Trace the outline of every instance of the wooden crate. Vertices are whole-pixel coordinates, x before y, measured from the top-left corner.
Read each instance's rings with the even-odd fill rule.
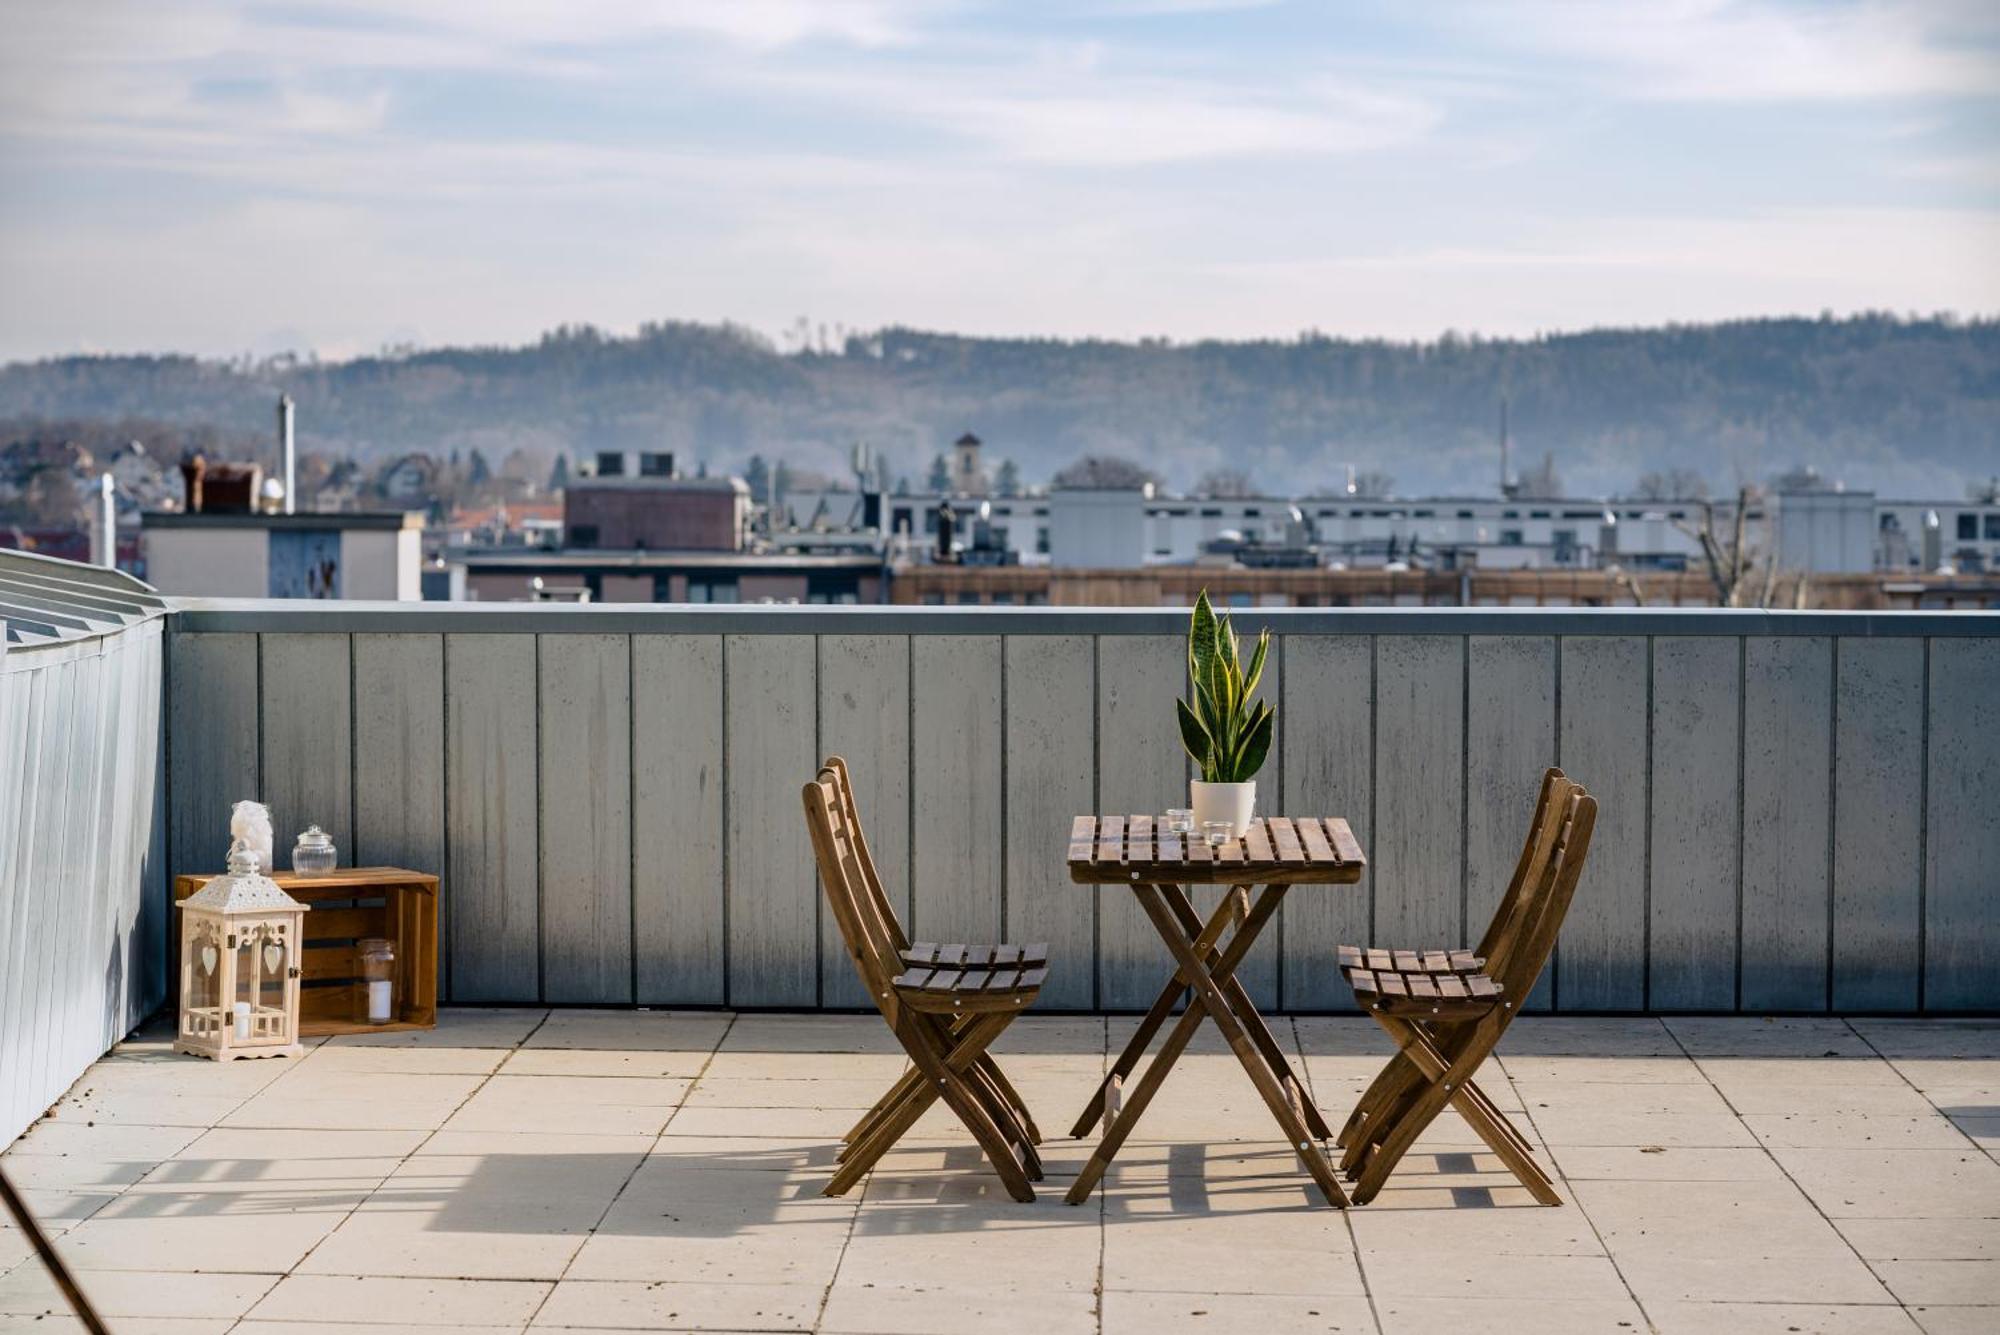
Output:
[[[300,1027],[302,1038],[436,1026],[439,880],[434,876],[397,867],[344,868],[320,876],[278,872],[271,877],[286,893],[309,907],[305,916]],[[389,940],[393,946],[398,1015],[386,1025],[355,1020],[359,972],[355,941],[373,936]],[[212,876],[177,876],[174,889],[176,906],[202,888]]]

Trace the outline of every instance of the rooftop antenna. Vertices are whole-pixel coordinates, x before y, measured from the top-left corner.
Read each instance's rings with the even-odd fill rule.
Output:
[[[1503,393],[1500,403],[1499,432],[1500,456],[1500,469],[1499,480],[1501,497],[1510,499],[1514,496],[1515,489],[1511,479],[1510,459],[1509,404],[1508,396]]]

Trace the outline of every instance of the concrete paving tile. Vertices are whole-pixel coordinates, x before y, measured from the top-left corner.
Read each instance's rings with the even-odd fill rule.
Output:
[[[1018,1018],[996,1041],[991,1050],[1001,1057],[1080,1056],[1103,1057],[1107,1050],[1107,1028],[1105,1018],[1100,1016],[1050,1016],[1029,1014]]]
[[[481,1326],[467,1325],[444,1328],[434,1325],[392,1323],[381,1324],[333,1320],[305,1322],[246,1319],[233,1327],[229,1335],[441,1335],[447,1328],[450,1335],[520,1335],[523,1326]],[[122,1329],[117,1335],[126,1335]]]
[[[870,1108],[889,1089],[892,1082],[877,1081],[862,1077],[806,1079],[749,1079],[729,1077],[708,1077],[695,1082],[686,1099],[688,1108],[843,1108],[858,1114]]]
[[[0,1335],[56,1335],[60,1332],[84,1332],[86,1328],[81,1321],[64,1310],[47,1314],[0,1314]]]
[[[331,1071],[389,1074],[454,1076],[491,1074],[511,1055],[507,1049],[499,1047],[467,1047],[364,1045],[328,1042],[313,1050],[295,1064],[297,1072],[314,1074]]]
[[[1158,1331],[1204,1332],[1213,1335],[1236,1331],[1242,1335],[1362,1335],[1377,1330],[1372,1310],[1367,1298],[1301,1295],[1215,1294],[1107,1291],[1102,1296],[1102,1335],[1146,1335]]]
[[[118,1320],[117,1335],[225,1335],[237,1328],[236,1320],[224,1318],[125,1317]]]
[[[94,1170],[113,1163],[151,1165],[167,1158],[195,1140],[202,1132],[201,1128],[175,1126],[103,1125],[92,1126],[80,1121],[46,1117],[33,1124],[5,1151],[9,1162],[20,1156],[71,1156]]]
[[[448,1131],[569,1132],[585,1128],[600,1134],[658,1134],[688,1092],[689,1081],[675,1079],[571,1078],[497,1075],[487,1080],[442,1126]]]
[[[405,1046],[451,1048],[512,1048],[520,1045],[550,1013],[546,1008],[492,1008],[448,1007],[440,1008],[436,1027],[428,1030],[402,1030],[339,1036],[327,1040],[328,1046]]]
[[[1420,1211],[1378,1211],[1371,1206],[1354,1208],[1346,1213],[1356,1241],[1365,1255],[1383,1254],[1386,1264],[1425,1265],[1434,1254],[1480,1250],[1499,1255],[1605,1255],[1605,1249],[1583,1211],[1571,1207],[1555,1208],[1536,1206],[1484,1209],[1451,1207]]]
[[[1661,1021],[1689,1054],[1697,1058],[1730,1057],[1866,1058],[1879,1054],[1842,1019],[1828,1017],[1670,1016]]]
[[[1384,1335],[1462,1335],[1471,1330],[1533,1331],[1538,1335],[1628,1335],[1648,1329],[1638,1306],[1629,1297],[1613,1301],[1571,1301],[1560,1299],[1451,1299],[1429,1298],[1378,1300],[1375,1305]]]
[[[16,1183],[21,1198],[45,1231],[52,1234],[65,1232],[93,1216],[119,1197],[113,1192],[84,1191],[68,1188],[29,1188]],[[9,1180],[13,1181],[10,1169]]]
[[[1768,1146],[1812,1148],[1953,1149],[1965,1144],[1965,1134],[1939,1113],[1915,1116],[1777,1113],[1748,1115],[1742,1119],[1759,1141]]]
[[[158,1183],[216,1181],[309,1182],[387,1176],[401,1160],[424,1144],[425,1132],[409,1130],[218,1128],[208,1131],[148,1174],[146,1180]]]
[[[554,1286],[548,1282],[311,1275],[290,1275],[279,1281],[248,1313],[255,1319],[279,1322],[308,1321],[331,1316],[359,1324],[477,1325],[519,1328],[530,1320]]]
[[[1727,1092],[1740,1089],[1754,1090],[1770,1086],[1793,1088],[1811,1086],[1820,1091],[1818,1097],[1825,1097],[1830,1090],[1864,1086],[1869,1088],[1907,1084],[1894,1064],[1875,1056],[1846,1056],[1834,1058],[1708,1055],[1695,1062],[1702,1075]]]
[[[216,1124],[231,1127],[286,1129],[328,1129],[432,1130],[444,1124],[458,1107],[457,1102],[411,1103],[388,1103],[371,1099],[290,1098],[269,1094],[256,1097]]]
[[[1898,1300],[1911,1307],[1933,1305],[1992,1305],[1996,1326],[2000,1326],[2000,1259],[1907,1259],[1873,1261],[1871,1266]]]
[[[337,1197],[326,1201],[324,1209],[312,1200],[291,1200],[269,1210],[228,1198],[207,1206],[200,1202],[139,1196],[120,1198],[63,1236],[60,1244],[64,1257],[74,1269],[168,1271],[187,1269],[190,1257],[216,1258],[209,1268],[249,1273],[278,1274],[288,1271],[340,1224],[350,1203]]]
[[[708,1059],[703,1079],[872,1079],[886,1089],[910,1064],[899,1048],[892,1052],[828,1053],[824,1052],[737,1050],[726,1045]]]
[[[851,1107],[746,1107],[690,1106],[679,1109],[665,1129],[668,1137],[819,1139],[835,1145],[863,1110]]]
[[[878,1015],[786,1014],[740,1014],[719,1045],[718,1052],[742,1054],[892,1054],[900,1058],[903,1048]]]
[[[146,1089],[93,1089],[87,1094],[68,1094],[54,1106],[53,1117],[98,1124],[130,1123],[155,1126],[175,1126],[204,1128],[215,1124],[244,1103],[251,1095],[160,1092]]]
[[[657,1143],[657,1137],[649,1132],[604,1134],[582,1131],[557,1132],[440,1130],[427,1136],[413,1153],[413,1159],[472,1157],[501,1157],[531,1160],[545,1156],[581,1157],[589,1159],[607,1155],[629,1158],[644,1157]]]
[[[1168,1191],[1119,1189],[1103,1192],[1103,1284],[1110,1289],[1207,1293],[1365,1295],[1345,1217],[1309,1196],[1305,1179],[1298,1186],[1260,1185],[1208,1194],[1199,1205]]]
[[[1889,1063],[1898,1073],[1927,1095],[1935,1087],[1967,1088],[1984,1090],[1988,1101],[2000,1103],[2000,1058],[1902,1058],[1894,1059]]]
[[[648,1160],[633,1176],[570,1266],[567,1277],[579,1279],[692,1283],[773,1283],[822,1286],[832,1281],[859,1207],[858,1193],[836,1200],[819,1195],[819,1183],[784,1174]]]
[[[1624,1086],[1639,1084],[1700,1084],[1706,1079],[1699,1065],[1680,1055],[1624,1057],[1590,1056],[1546,1056],[1501,1053],[1500,1065],[1511,1081],[1538,1083],[1605,1083]]]
[[[952,1292],[1091,1293],[1097,1282],[1101,1234],[1097,1211],[1066,1206],[1058,1191],[1041,1192],[1032,1204],[1014,1203],[998,1190],[965,1200],[933,1192],[914,1202],[903,1199],[876,1200],[872,1183],[840,1262],[838,1285],[915,1289],[947,1284]]]
[[[1660,1335],[1901,1335],[1921,1335],[1915,1322],[1900,1307],[1876,1305],[1831,1306],[1804,1304],[1705,1302],[1648,1302],[1646,1311]]]
[[[1848,1252],[1829,1252],[1809,1258],[1796,1256],[1775,1259],[1749,1254],[1695,1257],[1659,1252],[1632,1254],[1613,1243],[1622,1275],[1641,1303],[1698,1302],[1853,1305],[1890,1304],[1894,1301],[1867,1266]]]
[[[1926,1335],[1991,1335],[1995,1327],[1995,1309],[1989,1305],[1961,1306],[1926,1305],[1911,1313]]]
[[[1556,1145],[1549,1152],[1565,1178],[1572,1180],[1617,1180],[1685,1182],[1778,1181],[1785,1175],[1776,1162],[1762,1148],[1716,1148],[1673,1146],[1594,1146]]]
[[[79,1284],[100,1315],[111,1318],[154,1317],[232,1319],[243,1316],[278,1279],[276,1274],[194,1273],[184,1266],[169,1271],[94,1271],[79,1278]],[[0,1281],[0,1311],[11,1313],[64,1312],[69,1310],[62,1292],[40,1265],[19,1269]]]
[[[1995,1214],[1995,1202],[2000,1200],[2000,1164],[1969,1145],[1964,1150],[1890,1149],[1812,1149],[1773,1147],[1771,1153],[1821,1210],[1831,1217],[1988,1218]]]
[[[1885,1057],[1926,1059],[1953,1058],[2000,1059],[2000,1019],[1855,1019],[1850,1022],[1855,1030]]]
[[[1950,1119],[1955,1129],[1989,1151],[2000,1149],[2000,1115],[1980,1115],[1976,1116],[1955,1116]]]
[[[1834,1115],[1936,1117],[1937,1111],[1930,1101],[1890,1071],[1890,1080],[1879,1083],[1836,1084],[1787,1083],[1772,1079],[1745,1079],[1738,1077],[1716,1082],[1716,1088],[1740,1115]]]
[[[820,1310],[824,1286],[759,1283],[646,1283],[567,1279],[558,1285],[531,1328],[584,1327],[599,1329],[675,1330],[810,1331]]]
[[[687,1012],[632,1010],[566,1010],[552,1010],[545,1021],[522,1043],[525,1049],[597,1049],[621,1052],[669,1052],[705,1054],[713,1051],[736,1017],[724,1012]]]
[[[839,1142],[822,1136],[746,1138],[730,1136],[677,1136],[669,1134],[652,1143],[651,1160],[792,1173],[799,1172],[831,1174]],[[907,1141],[892,1149],[885,1162],[906,1153],[936,1153],[936,1147],[924,1146],[908,1147]]]
[[[1682,1057],[1684,1052],[1658,1018],[1604,1018],[1523,1016],[1510,1027],[1502,1042],[1501,1052],[1525,1056],[1673,1057]]]
[[[1025,1316],[1020,1294],[1001,1290],[967,1290],[945,1277],[918,1287],[837,1283],[829,1295],[818,1329],[831,1335],[944,1335],[1019,1335],[1023,1325],[1031,1323],[1037,1335],[1093,1335],[1098,1330],[1095,1295],[1087,1292],[1033,1291],[1032,1317]],[[940,1321],[940,1310],[951,1313],[948,1328]]]
[[[1521,1087],[1523,1112],[1513,1118],[1518,1129],[1534,1143],[1552,1146],[1750,1148],[1758,1142],[1708,1085],[1660,1084],[1622,1086],[1573,1083],[1533,1083]],[[1591,1097],[1601,1091],[1603,1099]]]
[[[1365,1250],[1360,1257],[1369,1290],[1377,1299],[1454,1298],[1536,1299],[1559,1294],[1566,1300],[1616,1302],[1628,1296],[1626,1288],[1610,1258],[1602,1255],[1504,1255],[1485,1252],[1438,1252],[1418,1261],[1407,1251],[1381,1253]]]
[[[710,1057],[706,1052],[649,1051],[627,1052],[579,1048],[523,1048],[506,1055],[500,1073],[510,1076],[665,1078],[690,1079],[701,1074]]]
[[[1852,1256],[1850,1249],[1812,1203],[1791,1182],[1729,1182],[1708,1184],[1697,1192],[1649,1182],[1584,1181],[1571,1184],[1577,1200],[1611,1251],[1622,1261],[1639,1253],[1676,1259],[1755,1257],[1808,1260],[1832,1256]]]
[[[1954,1260],[2000,1260],[2000,1218],[1976,1219],[1895,1219],[1843,1218],[1834,1221],[1836,1227],[1862,1257],[1871,1260],[1923,1259]]]

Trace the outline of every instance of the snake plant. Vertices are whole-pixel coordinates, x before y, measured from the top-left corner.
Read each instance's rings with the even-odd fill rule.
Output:
[[[1274,710],[1268,703],[1251,699],[1259,681],[1269,647],[1269,629],[1261,633],[1246,669],[1241,663],[1237,640],[1227,614],[1217,617],[1203,589],[1193,610],[1188,637],[1188,669],[1192,701],[1176,700],[1181,739],[1206,783],[1248,782],[1265,762],[1273,736]]]

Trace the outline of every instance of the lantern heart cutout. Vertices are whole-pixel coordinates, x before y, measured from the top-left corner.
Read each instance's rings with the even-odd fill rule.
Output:
[[[213,945],[201,947],[200,956],[203,971],[207,974],[213,974],[218,962],[218,951]]]
[[[284,951],[282,946],[275,944],[265,944],[263,951],[265,968],[268,973],[276,973],[283,961]]]

